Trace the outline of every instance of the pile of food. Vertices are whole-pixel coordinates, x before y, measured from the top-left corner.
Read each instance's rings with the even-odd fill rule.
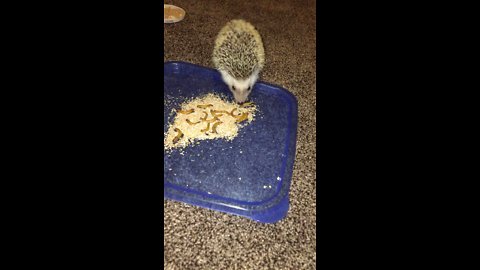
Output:
[[[164,137],[164,150],[170,150],[176,148],[184,148],[192,144],[201,140],[218,139],[232,140],[238,135],[239,129],[250,123],[254,120],[256,110],[256,106],[251,102],[240,105],[232,102],[229,102],[213,94],[207,95],[184,103],[179,110],[173,111],[175,118]]]

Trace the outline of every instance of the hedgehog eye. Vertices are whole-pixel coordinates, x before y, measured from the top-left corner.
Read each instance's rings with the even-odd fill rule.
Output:
[[[232,85],[232,90],[235,91],[236,90],[235,86]]]
[[[250,91],[251,90],[251,86],[249,86],[247,90]]]

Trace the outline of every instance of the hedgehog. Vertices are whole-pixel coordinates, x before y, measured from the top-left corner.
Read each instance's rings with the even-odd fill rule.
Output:
[[[222,79],[228,86],[233,95],[236,102],[240,104],[246,102],[265,64],[265,55],[264,48],[261,36],[252,24],[243,20],[232,20],[225,25],[220,31],[216,39],[212,58],[215,68],[221,73]]]

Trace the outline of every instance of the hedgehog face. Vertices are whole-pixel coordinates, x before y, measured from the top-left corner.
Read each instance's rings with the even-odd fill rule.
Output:
[[[246,79],[236,79],[227,73],[228,72],[221,71],[222,76],[223,80],[228,86],[233,95],[236,102],[241,104],[247,101],[249,96],[252,91],[253,87],[257,80],[258,76],[258,72],[256,72]]]

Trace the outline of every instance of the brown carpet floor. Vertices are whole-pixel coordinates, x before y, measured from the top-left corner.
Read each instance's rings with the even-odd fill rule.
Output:
[[[299,101],[299,131],[297,157],[292,183],[291,198],[291,209],[286,219],[274,225],[263,225],[244,218],[233,216],[169,201],[164,201],[164,240],[165,258],[164,269],[194,270],[199,269],[296,269],[315,269],[316,265],[316,72],[316,6],[314,0],[298,1],[281,0],[277,1],[266,0],[248,1],[209,1],[179,0],[177,1],[164,1],[165,4],[174,4],[186,10],[187,15],[182,22],[171,25],[164,25],[164,61],[179,60],[212,67],[211,55],[216,34],[227,21],[238,18],[243,18],[256,26],[264,40],[267,64],[260,80],[282,86],[294,93]]]

